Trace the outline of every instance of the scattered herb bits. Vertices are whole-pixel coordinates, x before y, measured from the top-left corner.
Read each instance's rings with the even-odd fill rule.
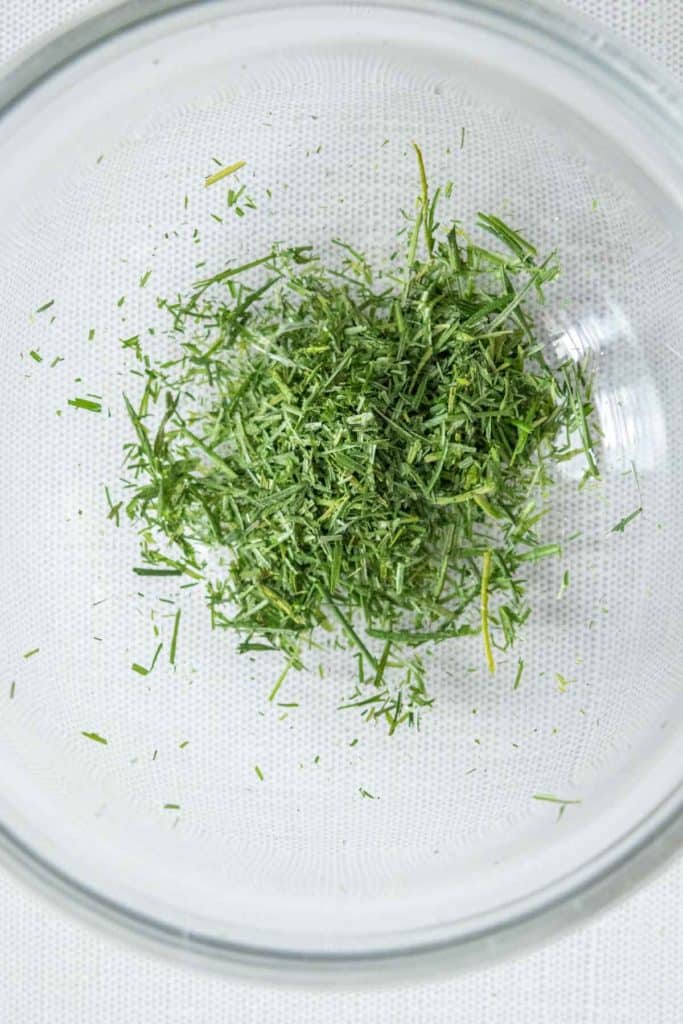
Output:
[[[273,702],[289,669],[303,669],[308,646],[334,631],[356,655],[357,684],[342,704],[395,730],[400,723],[416,724],[421,711],[432,703],[422,648],[479,634],[483,668],[495,671],[496,652],[510,648],[530,613],[524,586],[538,561],[562,554],[559,544],[536,533],[552,494],[554,464],[580,454],[588,475],[596,476],[589,374],[570,359],[551,367],[531,311],[560,272],[556,254],[540,255],[531,241],[494,215],[479,214],[475,238],[458,223],[439,223],[440,189],[430,194],[424,160],[417,145],[419,195],[403,265],[379,277],[360,250],[336,241],[337,262],[326,266],[309,246],[275,246],[262,256],[201,279],[185,297],[162,301],[180,357],[157,363],[144,353],[146,385],[136,404],[125,398],[133,435],[126,448],[129,493],[125,510],[142,537],[140,575],[187,575],[205,587],[212,627],[236,631],[242,652],[281,651],[285,663],[269,694]],[[230,556],[222,573],[208,567],[211,550]],[[239,168],[233,164],[206,179],[209,186]],[[177,618],[169,658],[175,662]]]

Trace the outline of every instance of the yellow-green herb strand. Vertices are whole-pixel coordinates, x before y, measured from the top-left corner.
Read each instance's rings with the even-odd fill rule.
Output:
[[[481,597],[480,601],[481,615],[481,625],[486,661],[490,674],[495,673],[495,663],[490,632],[489,613],[489,584],[492,561],[492,552],[488,549],[483,556],[481,580]]]

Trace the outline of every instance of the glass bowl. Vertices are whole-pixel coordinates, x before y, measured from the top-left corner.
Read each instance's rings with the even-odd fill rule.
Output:
[[[3,608],[0,737],[0,847],[7,862],[47,894],[106,928],[190,962],[267,980],[357,984],[482,964],[555,934],[630,887],[678,845],[681,838],[681,643],[683,490],[682,100],[672,85],[592,26],[544,4],[496,0],[410,3],[141,2],[93,16],[9,70],[0,86],[0,288],[5,486],[2,501]],[[133,576],[139,542],[132,526],[106,519],[120,483],[131,350],[119,344],[165,316],[155,298],[186,289],[198,270],[260,255],[276,238],[329,250],[335,236],[385,257],[417,189],[412,141],[420,143],[433,185],[453,181],[448,210],[469,226],[479,209],[501,215],[547,250],[557,249],[563,270],[542,311],[541,332],[549,349],[593,361],[602,482],[581,488],[568,462],[543,531],[564,541],[562,558],[535,566],[529,580],[533,611],[519,648],[503,657],[493,678],[467,640],[440,646],[429,663],[436,704],[418,729],[387,733],[338,708],[354,677],[350,652],[322,652],[323,669],[287,676],[277,706],[267,700],[280,667],[277,657],[237,655],[233,637],[211,631],[200,590],[178,591],[177,581]],[[226,202],[227,183],[205,190],[214,160],[247,162],[239,177],[255,204],[238,217]],[[181,600],[183,615],[174,666],[166,656],[175,613],[164,600]],[[148,666],[159,642],[166,644],[153,673],[142,676],[131,665]],[[84,394],[103,407],[99,416],[68,401]],[[612,527],[641,508],[622,531]],[[516,689],[518,657],[526,666]]]

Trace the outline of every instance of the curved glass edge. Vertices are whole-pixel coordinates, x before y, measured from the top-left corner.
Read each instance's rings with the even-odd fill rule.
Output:
[[[483,966],[507,956],[518,955],[585,921],[589,916],[628,893],[683,848],[683,789],[682,785],[630,835],[621,838],[591,864],[574,873],[576,885],[564,885],[569,891],[525,909],[523,900],[512,917],[455,939],[431,944],[427,938],[386,954],[300,954],[293,951],[249,948],[171,926],[141,914],[86,887],[40,855],[0,822],[0,858],[10,871],[49,901],[121,940],[199,968],[218,970],[242,979],[293,985],[365,986],[419,980]],[[589,20],[548,0],[528,0],[523,6],[508,0],[427,0],[419,5],[411,0],[352,0],[353,4],[448,17],[464,15],[480,23],[495,20],[501,33],[548,51],[549,42],[568,65],[608,81],[624,105],[634,100],[649,114],[660,141],[666,143],[673,157],[683,164],[683,91],[668,75],[610,32],[596,27]],[[291,0],[162,0],[127,0],[113,8],[103,10],[61,31],[18,58],[0,78],[0,117],[58,70],[90,50],[125,31],[183,9],[218,6],[240,12],[287,8]],[[340,0],[299,0],[296,6],[332,6]]]
[[[86,924],[122,943],[204,971],[226,974],[240,981],[269,983],[293,987],[319,987],[352,988],[421,982],[478,968],[531,951],[552,936],[556,938],[586,922],[588,918],[632,892],[683,850],[683,785],[679,788],[630,835],[614,844],[583,869],[586,877],[571,886],[575,872],[564,882],[569,894],[556,893],[534,907],[521,900],[512,916],[455,939],[429,942],[428,930],[406,936],[410,943],[398,951],[351,954],[317,954],[243,946],[170,925],[131,909],[88,888],[46,860],[0,824],[0,859],[14,876],[60,910],[66,910]]]

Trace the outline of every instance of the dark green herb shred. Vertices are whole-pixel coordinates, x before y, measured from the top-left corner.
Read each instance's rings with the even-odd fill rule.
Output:
[[[394,731],[400,724],[417,725],[422,711],[431,705],[423,647],[479,634],[484,663],[493,673],[497,652],[512,647],[529,615],[525,584],[537,561],[562,554],[560,542],[537,531],[552,490],[554,464],[579,455],[587,476],[598,476],[592,427],[591,380],[588,369],[569,360],[552,367],[544,356],[543,337],[534,324],[534,310],[560,271],[556,254],[540,255],[532,242],[494,215],[479,213],[475,233],[439,220],[440,189],[430,192],[423,154],[415,145],[420,193],[408,231],[405,262],[379,274],[358,248],[334,239],[336,261],[325,266],[309,246],[275,246],[262,256],[204,277],[186,296],[159,300],[181,357],[165,362],[153,361],[135,335],[136,355],[145,361],[145,387],[136,404],[124,397],[133,435],[126,447],[129,489],[125,509],[142,536],[140,576],[184,575],[205,587],[212,628],[235,630],[243,652],[281,651],[285,660],[268,698],[274,701],[288,671],[303,669],[305,650],[332,631],[357,656],[357,686],[341,703]],[[207,570],[208,549],[230,554],[222,574]],[[229,207],[249,204],[242,185],[228,190]],[[236,163],[206,178],[209,186],[239,169]],[[179,612],[168,658],[175,663]]]

